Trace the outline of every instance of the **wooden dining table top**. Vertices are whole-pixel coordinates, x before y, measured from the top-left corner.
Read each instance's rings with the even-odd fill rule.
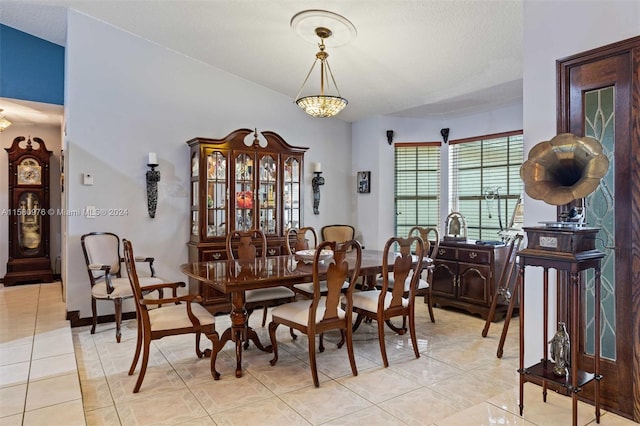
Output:
[[[270,256],[253,260],[225,260],[188,263],[181,265],[182,272],[188,276],[209,285],[226,294],[239,291],[309,282],[313,280],[313,264],[305,262],[295,255],[288,255]],[[373,276],[382,272],[382,263],[383,251],[371,250],[362,250],[362,258],[360,270],[360,276]],[[331,260],[321,262],[319,266],[320,279],[323,279]],[[347,255],[346,259],[350,269],[354,267],[356,256],[354,252]],[[389,270],[392,271],[396,253],[389,252]],[[423,268],[430,267],[432,263],[431,258],[423,258]]]

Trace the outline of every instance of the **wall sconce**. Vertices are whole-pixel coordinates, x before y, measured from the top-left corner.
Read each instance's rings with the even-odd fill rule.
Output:
[[[320,191],[320,186],[325,184],[325,181],[323,177],[321,177],[322,172],[321,169],[321,163],[317,162],[314,166],[314,173],[315,175],[312,180],[312,184],[314,196],[314,200],[313,207],[314,214],[319,215]]]
[[[158,194],[157,193],[157,186],[160,179],[160,172],[154,169],[159,166],[157,159],[156,153],[150,152],[148,155],[148,159],[147,166],[152,169],[146,172],[147,194],[147,203],[149,216],[154,219],[156,210]]]
[[[393,141],[394,131],[392,130],[387,130],[386,132],[387,140],[389,145],[392,145]]]
[[[450,130],[449,128],[442,128],[440,132],[444,142],[446,144],[448,143]]]

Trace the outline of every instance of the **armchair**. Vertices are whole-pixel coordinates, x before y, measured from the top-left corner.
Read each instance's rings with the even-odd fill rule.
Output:
[[[116,339],[119,344],[121,338],[122,300],[134,297],[127,277],[122,276],[122,264],[124,260],[120,255],[120,239],[116,234],[108,232],[93,232],[81,236],[81,243],[91,287],[92,305],[92,323],[91,334],[95,333],[97,322],[97,300],[108,300],[114,302],[115,308]],[[140,277],[140,285],[144,290],[148,286],[164,282],[155,276],[155,271],[153,267],[154,257],[139,257],[134,261],[149,263],[150,276]]]
[[[215,379],[219,379],[219,374],[215,369],[216,357],[211,349],[200,350],[200,339],[202,332],[210,339],[214,349],[219,341],[219,336],[215,329],[215,317],[197,302],[201,300],[200,296],[190,294],[179,297],[175,297],[175,292],[178,287],[185,287],[185,282],[165,283],[147,286],[147,290],[159,290],[167,287],[174,291],[174,296],[167,299],[145,299],[136,269],[131,241],[125,240],[123,241],[128,280],[133,293],[138,317],[138,335],[135,354],[128,374],[133,375],[142,350],[142,360],[139,375],[132,393],[137,393],[141,387],[146,371],[150,350],[150,342],[168,336],[195,333],[195,347],[197,358],[211,357],[210,369],[212,375]],[[161,307],[149,309],[157,305]]]
[[[328,241],[345,242],[354,239],[355,234],[355,230],[353,226],[349,225],[333,224],[335,225],[327,225],[321,228],[322,241]]]

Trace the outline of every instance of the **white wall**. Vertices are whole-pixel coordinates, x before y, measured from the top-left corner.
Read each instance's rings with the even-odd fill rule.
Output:
[[[561,1],[547,2],[525,0],[524,5],[524,140],[526,153],[536,144],[556,135],[556,60],[578,53],[632,37],[640,34],[640,1]],[[542,297],[539,284],[542,280],[541,268],[526,268],[526,292],[525,333],[527,337],[525,365],[533,364],[541,358],[542,326]],[[556,208],[525,196],[525,226],[536,226],[538,221],[556,220]],[[555,319],[555,303],[551,302],[551,315]],[[554,331],[556,325],[550,320],[550,334]]]
[[[137,254],[155,256],[158,275],[174,280],[186,280],[179,267],[187,260],[186,242],[189,236],[189,151],[185,141],[197,136],[220,138],[238,128],[255,128],[276,131],[291,145],[309,147],[305,159],[305,211],[304,224],[318,228],[327,223],[350,223],[352,218],[349,206],[351,196],[342,189],[351,184],[351,125],[337,119],[315,119],[304,114],[289,98],[124,32],[71,10],[68,16],[65,89],[67,207],[72,210],[87,207],[127,209],[127,215],[90,219],[68,216],[67,297],[67,311],[80,310],[80,317],[90,317],[90,294],[80,242],[81,235],[91,231],[112,231],[131,240]],[[147,152],[157,152],[161,177],[156,218],[150,219],[147,212],[145,175]],[[321,162],[326,182],[321,191],[320,215],[314,216],[312,208],[311,172],[314,162]],[[94,186],[82,186],[82,172],[91,172],[94,176]],[[101,315],[112,312],[112,303],[98,306]]]
[[[442,141],[440,130],[445,127],[450,129],[449,140],[522,129],[522,103],[514,103],[485,112],[453,117],[421,119],[381,116],[353,123],[353,177],[358,170],[372,170],[371,194],[355,194],[355,182],[352,187],[356,202],[356,227],[363,232],[365,247],[373,249],[382,249],[388,238],[394,234],[394,148],[387,143],[386,130],[394,130],[393,142],[433,142]],[[441,216],[443,221],[449,211],[447,204],[448,182],[447,174],[448,166],[448,145],[443,145],[442,154],[442,195]],[[442,233],[444,226],[443,222],[440,226]]]
[[[61,206],[60,175],[61,131],[59,126],[33,125],[20,125],[14,124],[0,134],[0,191],[0,248],[0,278],[5,276],[8,257],[8,245],[7,241],[9,221],[10,218],[7,213],[8,205],[8,152],[3,148],[9,148],[16,137],[22,136],[27,139],[37,137],[41,138],[45,143],[48,150],[53,152],[50,158],[50,207],[57,211]],[[53,214],[50,218],[50,255],[52,262],[52,269],[56,274],[60,272],[61,238],[61,221],[59,216]]]

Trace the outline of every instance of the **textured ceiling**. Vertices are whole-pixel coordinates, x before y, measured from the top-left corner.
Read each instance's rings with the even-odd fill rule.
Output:
[[[136,35],[269,88],[291,98],[295,97],[313,61],[317,46],[306,41],[290,28],[291,17],[305,8],[329,10],[347,18],[356,26],[357,38],[347,45],[327,49],[332,70],[342,95],[350,101],[339,117],[347,122],[377,115],[391,115],[411,117],[442,117],[473,112],[521,101],[522,97],[522,0],[331,0],[319,1],[297,0],[54,0],[41,1],[21,0],[0,0],[0,23],[4,24],[60,45],[65,45],[66,7],[72,8]],[[311,77],[305,88],[319,88],[319,77]]]

